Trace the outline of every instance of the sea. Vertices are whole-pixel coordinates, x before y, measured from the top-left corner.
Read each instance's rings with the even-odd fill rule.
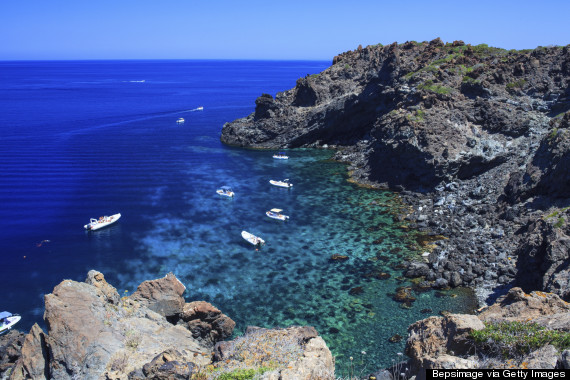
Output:
[[[269,328],[309,324],[318,330],[336,358],[337,374],[366,373],[402,360],[408,325],[417,320],[447,312],[471,312],[477,306],[473,293],[465,288],[447,291],[421,290],[401,275],[401,263],[408,258],[421,259],[420,235],[397,217],[404,207],[395,193],[365,188],[349,182],[346,165],[332,160],[333,152],[320,149],[287,149],[288,160],[273,160],[274,151],[241,149],[221,144],[220,135],[223,124],[254,112],[256,98],[263,93],[274,95],[295,86],[296,79],[323,71],[331,62],[317,61],[147,60],[125,61],[0,61],[0,288],[0,309],[23,316],[17,328],[26,332],[36,322],[43,328],[44,296],[65,279],[84,281],[89,270],[99,270],[121,295],[131,295],[142,281],[159,278],[172,271],[186,286],[186,301],[206,300],[236,321],[235,337],[251,325]],[[83,227],[90,219],[117,213],[123,215],[115,225],[88,233]],[[241,238],[243,229],[264,239],[266,244],[258,249]],[[291,218],[285,222],[267,218],[265,211],[278,207]],[[416,300],[412,302],[395,302],[394,295],[403,286]],[[290,179],[292,189],[270,186],[270,179]],[[221,186],[232,186],[234,198],[220,197],[215,191]]]

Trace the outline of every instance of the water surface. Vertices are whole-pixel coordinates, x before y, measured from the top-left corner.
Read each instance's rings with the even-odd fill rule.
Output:
[[[98,269],[123,294],[130,294],[141,281],[160,277],[171,271],[187,286],[187,300],[208,300],[237,322],[236,335],[250,325],[269,327],[310,324],[318,329],[337,358],[339,376],[347,370],[351,355],[361,372],[392,364],[405,344],[387,342],[395,334],[405,335],[409,323],[445,310],[460,312],[472,310],[474,300],[469,292],[413,293],[417,299],[411,306],[393,301],[391,295],[398,287],[411,285],[401,277],[398,264],[417,253],[414,236],[394,217],[400,204],[394,194],[357,187],[347,181],[345,165],[330,161],[331,152],[319,150],[291,150],[287,161],[272,159],[272,152],[230,148],[219,143],[222,124],[253,112],[255,97],[292,88],[297,78],[324,70],[329,62],[183,61],[97,61],[89,62],[0,62],[0,104],[3,112],[0,127],[0,241],[4,261],[0,271],[0,285],[4,292],[0,308],[24,315],[19,327],[25,331],[43,318],[43,296],[64,279],[83,281],[89,269]],[[87,234],[83,229],[89,218],[121,212],[121,221],[109,228]],[[242,229],[264,238],[267,244],[258,251],[240,237]],[[285,223],[267,218],[264,212],[272,208],[281,208],[291,219]],[[236,193],[234,200],[218,196],[214,191],[221,185],[230,185]],[[289,178],[294,185],[291,189],[272,187],[268,180]],[[349,256],[345,261],[330,260],[334,254]],[[185,118],[185,124],[175,124],[179,117]]]

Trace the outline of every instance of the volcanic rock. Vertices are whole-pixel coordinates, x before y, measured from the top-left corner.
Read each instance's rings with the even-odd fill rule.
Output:
[[[185,302],[182,296],[186,288],[172,273],[168,273],[165,277],[155,280],[146,281],[140,284],[137,289],[130,297],[133,300],[166,317],[174,317],[181,313]]]
[[[226,338],[232,335],[235,326],[235,322],[215,307],[209,303],[204,301],[194,301],[184,305],[182,312],[180,315],[181,320],[187,324],[188,329],[192,332],[192,336],[206,346],[211,347],[217,342]]]

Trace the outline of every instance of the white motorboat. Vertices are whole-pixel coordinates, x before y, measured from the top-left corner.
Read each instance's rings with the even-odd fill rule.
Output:
[[[234,196],[234,192],[232,190],[229,186],[223,186],[216,190],[216,193],[223,196],[232,197]]]
[[[268,211],[267,210],[266,215],[271,218],[279,220],[285,221],[289,219],[289,216],[287,216],[280,213],[284,210],[275,208]]]
[[[251,244],[255,246],[260,246],[266,243],[265,242],[263,239],[262,239],[246,231],[242,231],[241,234],[243,238]]]
[[[0,333],[7,331],[13,327],[16,323],[20,321],[21,317],[20,315],[9,313],[11,312],[0,312]]]
[[[177,119],[176,123],[178,124],[182,124],[186,121],[185,120],[184,118],[181,118]]]
[[[286,160],[289,158],[284,152],[280,152],[278,153],[273,155],[274,160],[275,159]]]
[[[205,108],[202,106],[199,107],[198,106],[196,110],[201,111]]]
[[[90,218],[90,223],[84,225],[84,228],[89,231],[93,231],[110,225],[118,221],[122,214],[118,213],[110,216],[102,216],[98,219]]]
[[[285,179],[281,181],[273,180],[268,181],[273,185],[279,187],[289,188],[293,186],[294,185],[289,182],[289,179]]]

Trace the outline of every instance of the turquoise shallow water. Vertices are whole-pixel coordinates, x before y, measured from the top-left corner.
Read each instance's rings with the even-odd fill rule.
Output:
[[[411,285],[401,278],[397,266],[404,258],[415,254],[414,233],[402,228],[391,213],[400,206],[394,194],[362,188],[348,182],[345,165],[330,161],[331,152],[319,150],[292,150],[288,161],[273,160],[272,152],[229,148],[218,141],[223,123],[253,112],[255,97],[293,87],[297,78],[324,70],[329,62],[152,61],[98,62],[0,62],[0,101],[5,110],[0,128],[0,243],[4,262],[0,268],[1,308],[24,316],[18,327],[25,331],[37,322],[42,323],[43,297],[64,279],[83,281],[89,269],[98,269],[123,294],[130,294],[141,281],[162,277],[171,270],[187,287],[187,300],[208,300],[237,322],[236,336],[248,326],[285,327],[294,324],[316,326],[337,358],[337,373],[346,377],[351,355],[359,373],[392,364],[405,344],[387,342],[395,333],[405,336],[408,324],[443,310],[462,312],[472,310],[475,298],[469,291],[415,293],[416,301],[406,309],[390,297],[397,287]],[[117,225],[88,234],[82,228],[91,218],[120,212],[123,216]],[[240,237],[242,229],[261,236],[268,243],[258,251]],[[264,211],[280,207],[291,219],[285,223],[267,218]],[[235,199],[222,198],[214,192],[221,185],[233,186]],[[268,180],[290,178],[293,189],[273,188]],[[331,261],[333,254],[349,256],[345,262]],[[182,126],[175,123],[180,116],[187,120]],[[379,273],[387,273],[390,278],[380,279]]]
[[[392,344],[387,340],[397,333],[405,338],[407,326],[412,322],[443,311],[470,312],[476,306],[469,291],[429,292],[413,293],[417,300],[409,307],[391,299],[397,287],[413,285],[401,277],[401,272],[397,267],[405,258],[419,255],[414,244],[415,233],[402,228],[393,212],[399,208],[398,197],[389,192],[366,189],[347,182],[346,166],[329,160],[331,152],[310,150],[289,150],[290,160],[273,160],[271,152],[231,149],[227,158],[233,162],[230,168],[218,168],[207,162],[189,165],[181,177],[183,206],[174,213],[162,213],[153,221],[150,229],[137,237],[140,260],[126,262],[131,281],[126,289],[133,289],[141,281],[156,274],[173,270],[187,286],[191,299],[205,299],[219,307],[236,321],[238,335],[248,325],[268,327],[282,327],[292,325],[313,325],[321,333],[336,356],[338,371],[346,371],[350,362],[349,357],[358,358],[358,366],[367,370],[389,365],[403,352],[404,340]],[[244,229],[262,237],[267,244],[258,250],[241,239],[240,232]],[[265,217],[265,211],[277,207],[291,217],[286,223]],[[233,199],[219,196],[211,191],[222,184],[230,184],[236,194]],[[268,180],[288,178],[294,185],[290,190],[269,185]],[[349,256],[345,262],[330,259],[333,254]],[[389,279],[379,279],[378,273],[388,273]],[[202,191],[186,191],[182,189],[195,189],[197,182]],[[161,202],[158,188],[156,202]]]

